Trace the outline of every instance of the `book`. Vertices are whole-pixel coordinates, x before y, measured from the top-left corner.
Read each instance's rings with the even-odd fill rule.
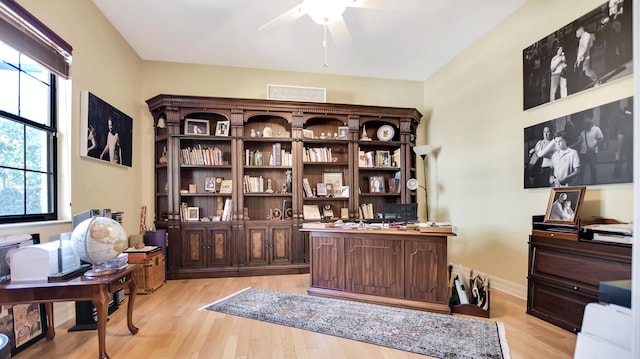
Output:
[[[312,222],[311,222],[306,222],[302,224],[302,228],[321,229],[329,228],[333,228],[333,223]]]
[[[462,283],[459,277],[457,277],[454,281],[455,286],[458,297],[461,305],[462,304],[469,304],[468,295],[467,297],[466,291],[465,284]]]
[[[149,254],[155,252],[157,252],[161,250],[161,246],[145,246],[141,248],[130,247],[124,250],[123,252],[129,254],[134,254],[138,253],[143,254]]]
[[[609,233],[605,233],[593,232],[593,240],[596,241],[610,242],[615,243],[632,244],[633,236],[621,234]]]
[[[307,178],[303,178],[302,181],[303,181],[303,185],[304,193],[306,197],[310,198],[314,197],[313,194],[310,184]]]

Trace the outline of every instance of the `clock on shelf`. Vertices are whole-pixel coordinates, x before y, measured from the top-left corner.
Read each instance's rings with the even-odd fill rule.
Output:
[[[395,130],[392,125],[383,125],[378,128],[377,132],[377,136],[378,140],[383,141],[389,141],[394,138]]]

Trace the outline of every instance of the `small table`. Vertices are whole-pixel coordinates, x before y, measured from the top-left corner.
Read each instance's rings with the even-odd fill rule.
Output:
[[[129,298],[127,312],[127,326],[132,335],[138,333],[138,328],[133,325],[132,320],[133,308],[137,290],[137,286],[133,274],[136,265],[132,264],[111,275],[100,277],[87,277],[83,275],[68,281],[55,282],[41,281],[13,281],[0,284],[0,304],[39,303],[44,303],[46,312],[48,329],[46,335],[47,340],[52,340],[55,336],[53,302],[76,301],[91,301],[97,310],[97,326],[99,346],[99,359],[108,359],[105,342],[106,326],[108,318],[109,295],[126,286],[129,288]]]

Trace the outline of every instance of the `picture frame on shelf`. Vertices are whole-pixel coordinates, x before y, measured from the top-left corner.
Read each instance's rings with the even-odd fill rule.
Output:
[[[338,129],[338,135],[337,139],[342,140],[346,140],[348,139],[349,127],[347,126],[339,126]]]
[[[229,136],[230,128],[230,121],[217,121],[216,125],[216,129],[215,136]]]
[[[348,186],[343,186],[336,190],[335,191],[335,195],[333,196],[340,198],[349,198],[350,194],[350,187]]]
[[[385,184],[383,176],[371,176],[370,175],[369,180],[370,193],[385,193]]]
[[[221,182],[220,189],[219,193],[224,194],[231,194],[233,189],[233,184],[232,180],[228,179],[226,180],[222,180]]]
[[[333,191],[335,191],[343,186],[343,176],[342,172],[323,172],[323,178],[322,182],[326,184],[326,185],[331,184],[331,187]],[[333,192],[332,195],[334,194]]]
[[[319,220],[322,218],[320,213],[319,206],[317,205],[303,205],[303,214],[304,220]]]
[[[184,134],[191,135],[197,135],[206,136],[210,135],[210,124],[208,120],[193,119],[185,118],[184,123]]]
[[[206,176],[204,182],[204,189],[206,192],[215,193],[216,191],[216,178],[212,176]]]
[[[550,194],[547,207],[544,218],[544,222],[548,223],[552,223],[572,225],[577,225],[579,218],[579,213],[583,200],[586,189],[586,186],[574,186],[570,187],[557,187],[551,188]]]
[[[312,139],[314,138],[314,134],[313,130],[303,129],[302,132],[302,137],[305,139]]]
[[[376,167],[390,167],[391,165],[391,158],[390,151],[386,150],[380,150],[376,151]]]
[[[198,221],[200,217],[199,214],[199,207],[187,207],[186,216],[186,221]]]
[[[317,183],[316,187],[317,191],[316,192],[317,196],[327,196],[328,194],[328,192],[327,187],[325,183],[319,182],[321,183]]]

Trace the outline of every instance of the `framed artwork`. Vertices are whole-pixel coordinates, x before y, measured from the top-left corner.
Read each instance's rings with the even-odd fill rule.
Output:
[[[303,214],[304,220],[319,220],[322,218],[321,215],[318,205],[303,205]]]
[[[380,151],[376,151],[376,167],[390,167],[391,165],[391,159],[390,152],[387,150],[378,150]]]
[[[0,306],[0,332],[8,336],[11,347],[11,355],[13,356],[39,340],[45,337],[47,329],[47,322],[46,324],[44,305],[40,303],[5,305]]]
[[[187,207],[187,216],[186,220],[189,221],[198,221],[199,219],[199,207]]]
[[[204,189],[205,191],[215,193],[216,191],[216,178],[212,176],[208,176],[206,177],[205,178],[204,185]]]
[[[328,195],[328,191],[327,187],[325,183],[317,183],[317,193],[316,191],[317,196],[326,196]]]
[[[132,133],[133,119],[88,91],[81,91],[81,129],[82,143],[85,144],[80,146],[81,156],[87,158],[95,159],[112,164],[132,167],[132,144],[133,138]]]
[[[195,135],[202,135],[206,136],[210,134],[210,124],[208,120],[191,119],[185,118],[184,125],[184,134]]]
[[[346,140],[348,139],[349,127],[347,126],[342,126],[338,127],[338,139],[342,140]]]
[[[544,218],[544,222],[561,224],[576,225],[578,221],[580,208],[581,207],[586,187],[582,186],[576,186],[572,187],[560,187],[552,188]]]
[[[348,186],[342,186],[341,188],[337,189],[335,193],[335,197],[346,198],[348,198],[350,194],[350,187]]]
[[[341,188],[343,184],[343,180],[342,173],[340,172],[324,172],[323,175],[323,181],[321,181],[327,185],[327,187],[330,183],[332,190],[334,193],[330,193],[330,194],[335,196],[335,191]]]
[[[216,130],[215,135],[218,136],[227,136],[229,135],[230,127],[230,121],[218,121],[216,124]]]
[[[581,17],[556,30],[523,50],[522,58],[523,64],[523,104],[524,110],[555,101],[574,94],[629,76],[633,74],[632,48],[633,46],[632,1],[628,0],[605,1]]]
[[[381,176],[371,176],[370,175],[369,180],[370,193],[384,193],[385,191],[385,185],[384,178]]]
[[[308,139],[313,139],[314,137],[314,132],[311,130],[303,129],[302,132],[303,138]]]
[[[228,194],[232,193],[233,188],[233,184],[232,180],[223,180],[225,179],[221,180],[220,189],[220,193]]]
[[[523,163],[524,188],[553,187],[550,178],[555,175],[553,154],[558,150],[554,145],[556,133],[562,135],[568,147],[568,151],[579,160],[578,174],[570,178],[568,185],[575,186],[597,185],[633,182],[634,155],[633,150],[634,135],[633,112],[633,97],[627,97],[619,100],[534,125],[524,129]],[[555,162],[558,169],[562,169],[561,162]]]

